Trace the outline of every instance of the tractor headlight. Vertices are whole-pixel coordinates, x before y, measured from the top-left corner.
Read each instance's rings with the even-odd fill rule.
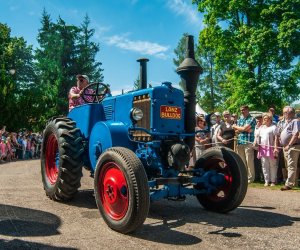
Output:
[[[133,108],[131,112],[131,116],[133,120],[138,121],[142,119],[143,117],[143,113],[141,109],[137,108]]]

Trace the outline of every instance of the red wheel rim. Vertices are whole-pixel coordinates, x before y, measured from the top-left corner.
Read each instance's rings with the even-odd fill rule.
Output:
[[[223,174],[225,179],[225,184],[221,186],[217,187],[217,190],[211,194],[207,196],[210,200],[215,201],[221,201],[227,198],[229,195],[232,188],[233,180],[232,174],[230,168],[230,166],[222,159],[209,159],[208,162],[207,167],[204,168],[207,170],[214,170],[218,173]]]
[[[58,143],[55,135],[53,134],[51,134],[48,138],[47,142],[46,143],[46,150],[45,155],[46,153],[45,165],[46,175],[48,179],[51,184],[55,184],[57,180],[58,176],[59,162],[59,160]]]
[[[112,162],[108,162],[103,166],[99,175],[98,190],[100,195],[100,199],[103,206],[104,211],[114,220],[121,220],[125,216],[128,209],[129,204],[128,197],[128,187],[126,179],[122,171],[116,163]]]

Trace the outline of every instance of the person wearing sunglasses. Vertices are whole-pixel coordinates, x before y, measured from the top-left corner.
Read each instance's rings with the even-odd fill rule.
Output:
[[[240,106],[241,116],[238,120],[236,125],[235,123],[232,127],[238,135],[237,146],[237,153],[239,154],[248,170],[248,183],[250,183],[254,181],[255,177],[254,154],[253,144],[254,140],[254,134],[256,123],[255,119],[250,115],[249,108],[247,105]]]
[[[72,87],[69,92],[69,111],[70,111],[75,107],[79,105],[81,105],[85,103],[84,99],[82,97],[84,88],[89,85],[89,77],[86,75],[82,75],[80,74],[76,76],[77,81],[75,86]],[[93,90],[87,89],[86,92],[89,93],[93,93]],[[85,96],[85,99],[88,100],[92,98],[91,96]]]

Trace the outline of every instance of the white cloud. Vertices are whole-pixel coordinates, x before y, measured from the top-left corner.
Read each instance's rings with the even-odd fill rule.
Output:
[[[127,38],[123,35],[113,35],[115,36],[107,37],[105,40],[107,44],[112,45],[125,50],[134,51],[144,55],[149,55],[164,59],[166,59],[168,55],[164,54],[168,51],[169,47],[168,46],[164,46],[157,43],[153,43],[148,41],[135,40],[131,40]]]
[[[125,88],[116,90],[112,90],[111,92],[112,96],[115,96],[130,92],[131,91],[133,90],[133,86],[130,88]]]
[[[116,96],[122,94],[122,90],[112,90],[111,92],[112,96]]]
[[[97,24],[93,23],[93,26],[95,30],[95,34],[94,34],[96,39],[99,40],[101,40],[102,39],[104,34],[108,31],[112,29],[111,28],[110,26],[101,26]]]
[[[188,22],[192,24],[202,25],[202,20],[197,10],[197,6],[196,5],[192,5],[190,0],[168,0],[167,3],[167,7],[173,11],[176,15],[180,15],[185,17]]]

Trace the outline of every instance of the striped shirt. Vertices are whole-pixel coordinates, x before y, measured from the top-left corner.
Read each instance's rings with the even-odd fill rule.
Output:
[[[246,118],[242,117],[239,118],[237,122],[237,126],[242,127],[243,127],[250,124],[251,125],[251,129],[250,132],[240,132],[238,136],[238,140],[237,143],[240,144],[244,144],[253,143],[254,141],[254,134],[256,123],[255,119],[249,114]]]

